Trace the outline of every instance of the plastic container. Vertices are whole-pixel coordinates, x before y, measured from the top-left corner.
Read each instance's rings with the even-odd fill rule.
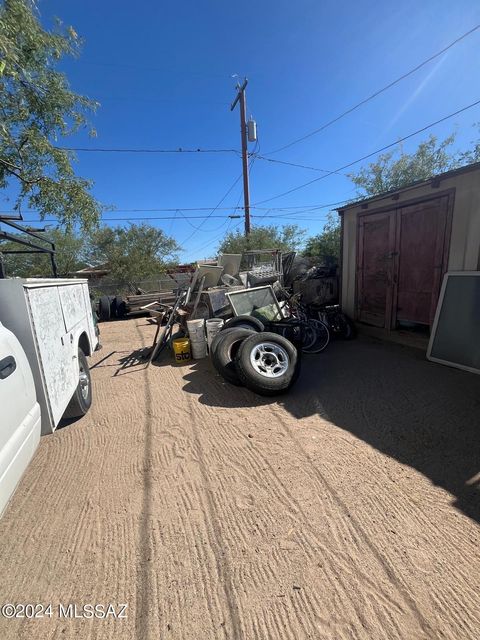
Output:
[[[187,338],[177,338],[172,341],[172,344],[175,361],[178,363],[182,363],[188,361],[191,357],[190,340]]]
[[[197,319],[195,320],[187,320],[187,328],[189,336],[192,341],[196,341],[205,340],[205,323],[204,319]]]
[[[222,319],[214,318],[206,320],[206,330],[207,342],[209,349],[213,339],[221,330],[224,324],[224,320]]]
[[[205,340],[201,341],[191,341],[191,354],[194,359],[201,359],[207,357],[207,344]]]

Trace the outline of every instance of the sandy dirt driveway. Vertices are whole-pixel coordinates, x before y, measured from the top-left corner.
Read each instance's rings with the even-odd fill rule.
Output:
[[[206,360],[178,368],[169,358],[147,369],[134,358],[153,339],[154,328],[143,318],[102,325],[103,350],[92,357],[95,404],[87,417],[45,438],[0,523],[0,603],[52,605],[51,612],[37,619],[0,619],[0,639],[225,639],[428,639],[477,640],[480,634],[479,481],[480,380],[476,376],[425,362],[421,354],[401,347],[362,340],[333,343],[324,354],[305,360],[300,382],[288,396],[268,400],[222,382]],[[92,620],[87,605],[101,604]]]

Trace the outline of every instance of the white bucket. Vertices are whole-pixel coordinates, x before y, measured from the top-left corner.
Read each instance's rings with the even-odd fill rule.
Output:
[[[205,323],[204,319],[197,319],[195,320],[187,320],[187,327],[189,336],[192,341],[198,341],[205,340],[205,334],[204,323]]]
[[[208,347],[210,348],[213,338],[219,333],[222,328],[224,324],[224,320],[222,319],[215,318],[206,320],[206,331]]]
[[[205,340],[201,341],[190,341],[191,350],[191,354],[194,359],[201,359],[207,357],[207,344]]]

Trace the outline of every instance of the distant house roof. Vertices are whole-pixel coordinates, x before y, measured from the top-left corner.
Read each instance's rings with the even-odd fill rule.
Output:
[[[107,275],[110,271],[106,265],[96,266],[97,267],[88,266],[79,270],[70,273],[69,276],[88,277],[99,277]]]
[[[347,204],[337,209],[338,213],[342,214],[345,210],[378,200],[422,186],[430,183],[434,186],[439,186],[440,182],[446,179],[465,173],[477,170],[480,170],[480,162],[479,162],[466,165],[457,169],[450,170],[441,174],[438,174],[427,179],[416,181],[402,187],[371,196],[360,199]]]

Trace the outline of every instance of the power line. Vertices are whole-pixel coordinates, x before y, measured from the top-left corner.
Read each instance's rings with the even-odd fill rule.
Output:
[[[455,112],[444,117],[420,129],[401,138],[394,142],[349,163],[344,165],[329,173],[309,181],[272,197],[260,201],[255,204],[262,204],[289,194],[294,192],[330,176],[337,172],[342,171],[352,166],[399,144],[410,138],[423,132],[459,114],[480,104],[480,100],[477,101],[460,109]]]
[[[264,211],[267,213],[260,215],[256,215],[253,217],[266,217],[287,219],[291,216],[306,213],[313,213],[316,211],[346,204],[351,202],[355,199],[350,198],[334,202],[312,205],[300,205],[288,207],[252,207],[259,211]],[[102,218],[103,222],[153,221],[162,220],[171,220],[170,229],[173,225],[173,221],[178,219],[177,214],[181,211],[196,211],[203,210],[203,208],[192,209],[182,208],[175,209],[128,209],[115,210],[120,213],[137,212],[158,212],[156,211],[174,212],[173,216],[135,216]],[[25,223],[58,223],[58,219],[38,218],[26,219],[21,221]],[[186,216],[182,214],[185,219],[200,220],[205,220],[207,217],[219,219],[229,219],[230,216],[213,215],[207,216]],[[236,206],[225,208],[218,207],[217,210],[240,211],[242,207],[238,206],[241,196],[241,192]],[[288,211],[288,213],[280,213],[270,216],[268,214],[275,211],[280,212]],[[15,214],[14,210],[9,212],[0,212],[0,216],[3,214]],[[33,214],[37,212],[29,210],[22,213]],[[205,209],[211,210],[211,207]]]
[[[320,221],[324,219],[321,215],[313,218],[296,217],[305,212],[299,212],[296,214],[290,214],[279,216],[278,215],[258,214],[252,215],[253,218],[280,220],[291,220]],[[168,220],[179,220],[174,216],[169,217],[138,217],[116,218],[105,220],[103,222],[120,222],[143,221],[147,222],[151,221]],[[38,220],[24,220],[21,222],[28,224],[33,224],[40,223],[51,224],[56,223],[58,227],[58,220],[50,220],[46,219],[42,220],[36,219]],[[222,227],[231,217],[216,216],[216,217],[225,220],[217,228],[209,230],[200,230],[208,233],[213,233]],[[349,201],[342,201],[338,203],[339,206]]]
[[[186,209],[177,208],[175,209],[134,209],[128,210],[126,209],[114,210],[119,213],[138,212],[174,212],[173,216],[148,216],[104,217],[100,219],[104,222],[139,220],[176,220],[178,213],[182,212],[182,218],[190,220],[205,220],[207,217],[221,219],[229,219],[231,216],[214,215],[208,216],[203,215],[185,216],[182,211],[198,211],[203,209]],[[352,198],[334,202],[314,205],[301,205],[289,207],[251,207],[258,211],[265,211],[266,215],[271,212],[278,212],[287,211],[288,213],[279,213],[272,217],[280,218],[305,213],[312,213],[315,211],[347,203],[352,202]],[[27,223],[57,223],[59,219],[42,218],[38,217],[30,219],[23,219],[22,222]],[[238,206],[241,196],[241,192],[236,206],[224,208],[217,208],[217,211],[226,210],[234,212],[241,211],[244,207]],[[0,215],[14,215],[14,211],[0,212]],[[35,214],[35,211],[25,211],[24,214]],[[207,208],[210,212],[211,207]]]
[[[217,209],[223,202],[233,189],[240,180],[243,174],[240,174],[233,183],[218,203],[212,210],[205,218],[203,222],[200,226],[201,226],[205,223],[207,219],[211,218]],[[188,242],[195,234],[198,229],[197,229],[184,240],[182,244]]]
[[[216,242],[223,236],[228,232],[233,230],[242,224],[244,224],[242,220],[235,225],[230,229],[230,225],[232,221],[230,220],[230,224],[228,225],[226,229],[212,239],[207,242],[200,247],[191,251],[190,253],[194,252],[197,253],[204,250],[207,247]]]
[[[192,228],[196,230],[204,233],[208,233],[216,230],[201,229],[201,225],[198,226],[190,222],[190,219],[199,219],[206,220],[208,216],[185,216],[182,211],[183,210],[178,210],[181,216]],[[230,216],[210,216],[210,218],[216,218],[229,219]]]
[[[74,147],[54,147],[57,149],[67,151],[97,153],[141,153],[164,154],[182,153],[187,154],[221,153],[238,153],[237,149],[203,149],[199,148],[195,149],[185,149],[181,148],[173,149],[149,148],[96,148]]]
[[[174,215],[172,216],[136,216],[101,218],[102,222],[122,221],[137,220],[172,220],[179,219]],[[212,218],[229,219],[230,216],[220,215],[214,216],[182,216],[189,221],[191,219],[196,220],[204,220],[210,217]],[[21,223],[50,222],[58,222],[58,219],[44,219],[36,218],[38,219],[22,220]],[[181,212],[181,210],[177,208],[176,212]]]
[[[224,199],[228,195],[243,176],[243,172],[236,180],[230,188],[222,199],[219,204],[221,204]],[[248,171],[249,176],[253,165],[255,161],[255,157],[252,157],[249,162]],[[242,194],[242,190],[238,198],[236,207],[234,208],[234,212],[239,209],[239,204]],[[200,228],[209,217],[211,217],[211,213],[197,229],[197,230],[201,230]],[[188,242],[194,234],[191,234],[184,242]],[[259,147],[258,139],[257,141],[254,150],[257,150]],[[222,235],[228,231],[229,225],[227,228],[221,235]],[[221,228],[224,225],[222,224],[217,229]],[[212,211],[212,214],[216,209],[215,207]],[[236,228],[237,224],[234,228]]]
[[[109,213],[141,213],[170,212],[175,213],[179,211],[211,211],[213,207],[209,206],[210,207],[199,207],[195,208],[189,207],[159,208],[161,207],[147,209],[137,208],[132,208],[128,209],[124,208],[117,208],[109,210],[105,210],[102,214]],[[295,205],[283,207],[265,207],[251,206],[251,208],[268,211],[286,211],[298,209],[309,209],[322,208],[329,205],[319,204],[321,205]],[[216,207],[216,211],[222,211],[243,210],[243,206],[239,206],[239,200],[237,200],[237,204],[226,207]],[[1,211],[0,215],[11,215],[18,214],[18,211],[11,210],[7,211]],[[28,209],[21,212],[24,214],[34,214],[38,212]],[[197,216],[201,218],[204,216]]]
[[[331,171],[329,170],[319,168],[290,162],[266,157],[261,155],[253,153],[249,155],[255,155],[256,158],[262,160],[273,163],[277,163],[300,168],[311,170],[318,172],[327,173],[331,173]],[[342,175],[347,175],[345,174],[339,174]],[[338,173],[337,171],[333,173]]]
[[[280,152],[300,142],[313,136],[329,127],[351,113],[389,89],[416,72],[424,66],[440,56],[464,39],[476,31],[480,28],[480,23],[459,37],[441,50],[419,64],[409,71],[399,77],[342,113],[311,132],[281,147],[270,152],[268,155]]]

